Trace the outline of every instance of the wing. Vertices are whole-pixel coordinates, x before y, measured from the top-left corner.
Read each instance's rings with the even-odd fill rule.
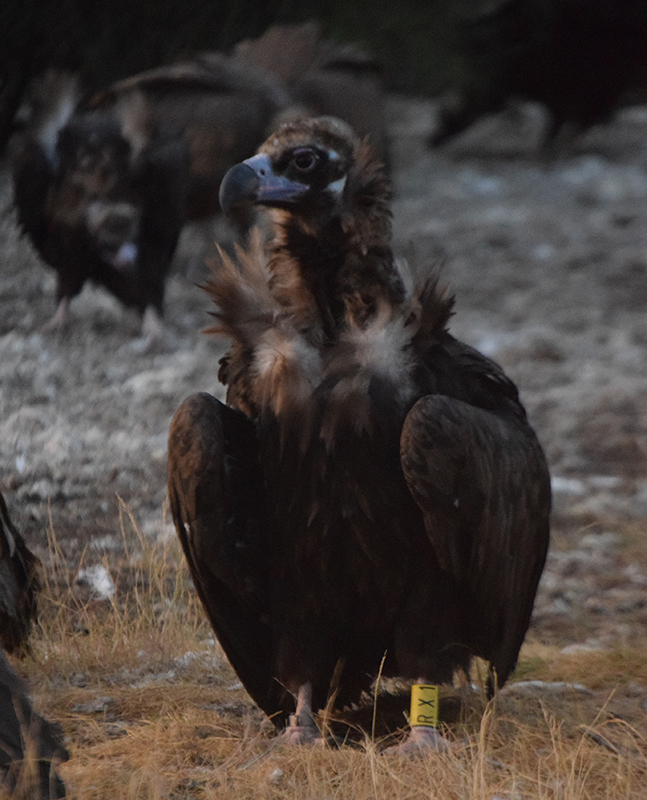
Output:
[[[27,547],[20,534],[11,522],[3,496],[0,493],[0,643],[10,653],[21,649],[24,645],[30,632],[32,620],[36,618],[36,596],[38,588],[38,560]]]
[[[441,395],[428,395],[417,402],[406,417],[401,439],[401,461],[407,483],[423,514],[427,534],[441,565],[474,600],[471,650],[489,660],[501,687],[514,666],[529,623],[537,586],[544,564],[548,545],[550,500],[550,480],[543,452],[524,416],[480,408],[458,399]]]
[[[196,394],[184,401],[174,416],[170,429],[168,467],[168,490],[172,515],[197,591],[220,643],[246,689],[257,704],[279,726],[293,709],[293,701],[272,677],[272,634],[270,620],[270,600],[267,585],[267,561],[265,497],[259,462],[258,447],[254,426],[242,413],[226,406],[208,394]]]
[[[226,93],[237,90],[248,88],[250,81],[249,72],[239,68],[229,57],[216,52],[203,54],[191,62],[163,66],[154,68],[127,78],[114,84],[107,90],[96,95],[91,101],[92,107],[98,107],[121,93],[142,89],[156,92],[183,91],[194,89],[206,89],[216,92]],[[254,71],[253,77],[258,80],[258,75]]]
[[[59,726],[44,719],[33,711],[22,682],[11,668],[3,653],[0,649],[0,786],[12,793],[19,784],[22,795],[47,800],[51,798],[62,798],[66,797],[65,786],[57,774],[52,762],[65,761],[69,756],[62,743],[63,737]],[[37,773],[30,773],[30,764],[22,771],[24,758],[36,760]],[[28,794],[24,794],[26,781],[29,787]]]

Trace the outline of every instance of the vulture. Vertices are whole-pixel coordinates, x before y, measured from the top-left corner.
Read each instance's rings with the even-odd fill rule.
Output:
[[[647,70],[647,6],[641,0],[491,0],[478,0],[468,3],[455,3],[450,12],[453,30],[451,87],[440,99],[438,122],[429,144],[435,146],[451,140],[483,116],[501,111],[510,101],[523,100],[541,103],[549,114],[543,138],[544,149],[554,145],[564,133],[572,135],[609,119],[620,107],[645,101]]]
[[[172,516],[200,598],[221,645],[251,697],[291,742],[308,743],[319,738],[316,715],[330,703],[340,708],[358,702],[379,674],[412,682],[411,731],[402,749],[445,746],[433,715],[423,713],[438,686],[469,670],[473,656],[489,661],[488,693],[503,685],[514,668],[529,622],[549,539],[550,480],[545,458],[513,384],[495,363],[453,337],[446,328],[454,302],[431,272],[416,272],[393,258],[388,181],[370,146],[339,119],[324,117],[284,123],[251,157],[228,172],[219,194],[225,213],[249,202],[267,210],[271,222],[267,242],[257,231],[233,259],[223,254],[207,288],[215,303],[213,332],[230,339],[231,347],[220,363],[219,378],[226,387],[226,405],[207,393],[191,395],[176,411],[169,432],[168,489]]]
[[[20,226],[44,261],[56,271],[58,309],[47,327],[58,328],[65,321],[70,301],[88,280],[105,287],[125,305],[136,308],[143,316],[143,334],[149,339],[160,337],[163,307],[164,283],[182,226],[187,187],[188,155],[186,144],[172,129],[160,125],[144,142],[133,133],[140,112],[133,104],[121,116],[102,110],[76,111],[77,98],[76,81],[72,76],[59,73],[43,76],[44,90],[51,87],[53,95],[10,144],[15,203]]]
[[[37,800],[65,797],[65,787],[52,764],[68,758],[58,726],[46,720],[33,711],[24,684],[12,669],[2,649],[0,649],[0,788]],[[19,652],[24,648],[36,610],[37,576],[38,561],[27,547],[18,531],[11,522],[3,496],[0,493],[0,644],[7,652]]]

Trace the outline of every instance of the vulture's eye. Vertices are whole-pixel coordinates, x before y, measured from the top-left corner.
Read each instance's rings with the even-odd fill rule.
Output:
[[[294,151],[292,155],[292,162],[298,171],[305,173],[312,171],[318,162],[318,158],[315,152],[308,148],[302,148]]]

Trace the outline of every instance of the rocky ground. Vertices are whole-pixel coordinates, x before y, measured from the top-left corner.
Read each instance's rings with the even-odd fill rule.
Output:
[[[432,103],[393,97],[390,108],[395,186],[395,239],[399,253],[435,264],[458,297],[452,332],[500,362],[516,382],[546,450],[552,470],[555,501],[553,545],[537,602],[533,630],[537,637],[576,649],[605,647],[642,637],[647,619],[647,548],[644,519],[647,515],[647,211],[647,110],[629,109],[609,125],[592,132],[556,160],[545,160],[535,153],[540,126],[537,109],[528,108],[514,118],[489,119],[445,150],[430,152],[423,145],[432,123]],[[217,368],[221,344],[200,332],[209,323],[207,299],[195,284],[205,277],[204,256],[221,227],[207,226],[185,230],[167,294],[167,326],[164,341],[154,352],[140,353],[132,344],[138,333],[138,319],[101,290],[87,288],[72,305],[72,320],[62,333],[46,336],[39,329],[55,311],[53,275],[16,231],[9,180],[4,168],[0,180],[0,485],[17,522],[37,551],[45,555],[49,530],[72,563],[98,564],[122,547],[119,516],[129,512],[147,537],[174,536],[165,512],[165,452],[169,420],[182,398],[198,389],[218,393]]]

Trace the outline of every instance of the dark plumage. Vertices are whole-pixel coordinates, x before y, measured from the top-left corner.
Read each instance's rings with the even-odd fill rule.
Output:
[[[48,721],[33,711],[24,684],[12,669],[2,650],[0,650],[0,787],[17,796],[37,800],[48,800],[66,797],[65,785],[56,772],[55,763],[69,759],[68,754],[62,743],[63,739],[59,726]]]
[[[334,42],[323,38],[319,24],[311,21],[301,24],[278,24],[271,26],[259,39],[242,41],[234,48],[236,56],[266,71],[282,84],[289,93],[290,103],[299,105],[312,116],[327,115],[336,116],[349,124],[361,138],[368,136],[372,145],[386,166],[390,162],[386,128],[384,80],[381,67],[377,59],[353,45]]]
[[[10,653],[21,650],[25,645],[31,629],[31,625],[36,616],[36,597],[39,586],[38,573],[39,561],[29,550],[22,537],[11,521],[4,498],[0,492],[0,645]]]
[[[68,304],[88,280],[103,285],[125,304],[145,314],[145,333],[158,333],[163,304],[164,282],[182,225],[186,193],[188,154],[182,139],[161,127],[144,142],[131,133],[138,111],[132,107],[124,118],[110,112],[74,112],[76,93],[69,77],[58,85],[59,96],[12,143],[12,165],[15,201],[21,226],[45,262],[54,268],[58,274],[57,297],[60,307],[51,324],[54,328],[64,320]]]
[[[155,68],[116,83],[93,99],[93,106],[126,119],[131,137],[145,141],[161,126],[171,130],[186,143],[189,153],[186,202],[183,209],[183,220],[198,220],[219,212],[218,197],[219,185],[228,169],[259,145],[267,134],[274,116],[290,104],[290,97],[283,85],[261,69],[240,59],[216,52],[202,54],[189,62]]]
[[[0,786],[12,792],[19,786],[19,796],[43,800],[65,797],[65,788],[52,765],[52,761],[66,760],[68,756],[62,744],[62,737],[58,728],[34,712],[27,696],[26,687],[12,669],[1,648],[0,650]],[[10,519],[4,499],[0,493],[0,645],[9,652],[19,651],[24,648],[36,612],[37,570],[38,561],[28,548]]]
[[[543,141],[548,146],[562,130],[580,131],[608,119],[621,106],[645,99],[645,77],[647,73],[647,6],[640,0],[498,0],[454,5],[453,12],[456,35],[453,47],[454,78],[451,89],[441,100],[438,125],[429,142],[434,146],[452,138],[483,116],[500,111],[509,100],[522,99],[543,103],[551,116]]]
[[[259,146],[279,115],[296,116],[311,112],[337,114],[371,136],[387,160],[382,86],[373,61],[355,51],[321,40],[317,26],[273,27],[259,41],[240,44],[240,56],[205,52],[189,62],[156,68],[119,81],[84,104],[80,102],[75,79],[66,73],[51,71],[32,87],[32,118],[13,142],[12,161],[15,200],[20,224],[45,262],[57,270],[59,309],[49,326],[58,327],[65,318],[69,303],[88,279],[104,286],[125,304],[144,313],[144,333],[153,338],[160,335],[165,281],[183,223],[208,217],[219,211],[218,189],[227,170]],[[269,57],[270,52],[291,68],[281,71]],[[236,220],[241,233],[247,231],[250,215]]]
[[[546,461],[513,385],[496,364],[452,337],[446,329],[453,302],[429,275],[412,276],[394,260],[390,243],[389,186],[371,150],[338,120],[323,118],[284,125],[264,143],[257,155],[229,171],[220,192],[224,210],[248,201],[270,208],[273,237],[265,247],[258,234],[234,263],[224,256],[208,288],[216,304],[214,329],[233,343],[221,366],[220,378],[227,386],[227,407],[209,395],[193,395],[180,406],[171,425],[169,448],[169,495],[173,517],[200,597],[223,647],[253,699],[279,726],[298,705],[287,735],[300,742],[316,735],[311,714],[322,708],[332,690],[339,706],[356,701],[375,677],[386,653],[383,674],[421,682],[449,682],[456,668],[467,670],[474,654],[491,662],[490,682],[502,686],[515,664],[528,624],[547,549],[550,488]]]

